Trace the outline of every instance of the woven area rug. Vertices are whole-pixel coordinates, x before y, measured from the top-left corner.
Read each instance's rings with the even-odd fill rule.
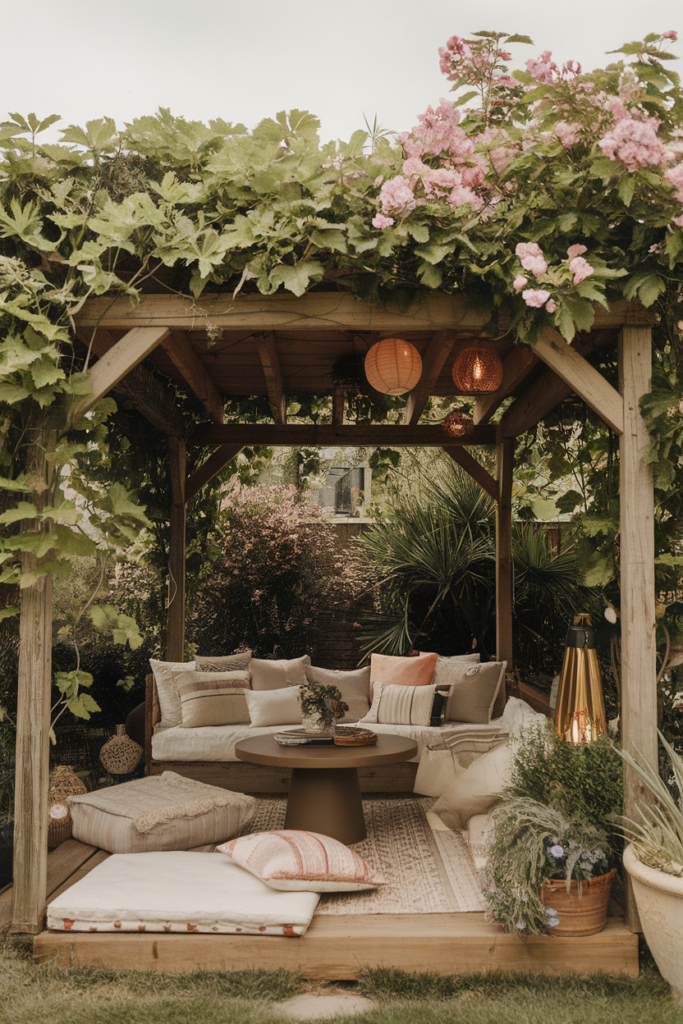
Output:
[[[317,914],[419,914],[483,911],[484,904],[473,860],[464,833],[447,830],[433,832],[425,814],[434,800],[427,798],[399,798],[395,799],[365,800],[363,804],[368,835],[366,839],[352,847],[372,868],[387,879],[388,884],[376,890],[352,893],[322,894]],[[283,829],[286,803],[285,797],[262,799],[244,834]]]

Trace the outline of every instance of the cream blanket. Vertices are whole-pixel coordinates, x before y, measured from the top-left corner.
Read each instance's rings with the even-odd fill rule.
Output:
[[[80,802],[87,803],[106,812],[131,819],[138,832],[147,833],[156,825],[180,818],[193,818],[219,807],[253,799],[245,795],[225,790],[183,777],[174,772],[166,771],[160,775],[147,777],[82,795],[69,797],[69,803]]]

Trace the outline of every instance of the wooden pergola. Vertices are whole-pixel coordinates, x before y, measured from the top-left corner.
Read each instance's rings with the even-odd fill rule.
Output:
[[[657,763],[654,556],[654,502],[652,476],[644,458],[649,440],[638,402],[650,389],[652,315],[636,304],[616,303],[607,311],[597,307],[593,329],[570,345],[552,328],[543,329],[534,348],[515,346],[512,333],[486,342],[487,311],[469,309],[465,298],[440,294],[423,295],[405,312],[397,306],[374,307],[337,292],[315,292],[302,296],[204,296],[196,303],[175,295],[147,294],[134,308],[126,297],[90,299],[76,318],[78,339],[92,352],[88,371],[94,390],[74,408],[74,421],[111,391],[123,394],[149,421],[168,435],[173,494],[169,571],[174,585],[168,618],[167,660],[183,661],[185,616],[185,519],[187,502],[246,445],[423,446],[442,447],[496,500],[496,607],[497,657],[512,664],[512,491],[515,439],[538,423],[572,393],[579,397],[619,436],[622,665],[622,737],[624,748]],[[16,831],[13,932],[33,935],[41,930],[46,897],[51,627],[51,588],[48,576],[22,591],[21,639],[17,725]],[[396,335],[411,341],[421,351],[424,373],[407,400],[403,424],[358,426],[344,422],[344,388],[334,387],[333,366],[344,356],[364,354],[373,342]],[[476,338],[497,349],[503,359],[504,379],[497,393],[475,400],[475,430],[460,442],[447,440],[438,426],[418,422],[429,397],[456,394],[450,371],[454,356]],[[286,422],[286,396],[305,393],[334,395],[331,425],[293,424]],[[224,405],[226,398],[261,395],[268,398],[273,424],[225,424]],[[619,392],[585,358],[595,349],[616,345],[619,352]],[[200,400],[206,412],[205,422],[187,422],[158,374]],[[468,446],[496,445],[497,467],[495,478],[467,451]],[[633,773],[626,778],[625,811],[631,814],[645,795]],[[191,446],[214,449],[203,464],[188,476],[185,455]],[[629,901],[628,922],[633,930],[639,926],[633,900]],[[490,422],[505,399],[512,399],[496,424]]]

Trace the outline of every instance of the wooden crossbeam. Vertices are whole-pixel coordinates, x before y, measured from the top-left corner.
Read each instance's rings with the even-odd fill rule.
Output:
[[[335,387],[333,393],[333,408],[332,421],[335,426],[342,425],[344,420],[345,400],[345,390],[341,387]]]
[[[473,418],[476,425],[488,423],[500,405],[522,382],[538,362],[538,358],[534,354],[532,349],[527,346],[516,346],[508,353],[503,362],[503,380],[501,386],[497,391],[490,394],[476,397]]]
[[[498,501],[499,490],[497,482],[485,468],[465,449],[461,447],[457,448],[444,445],[444,451],[480,485],[494,500]]]
[[[214,423],[221,424],[224,420],[224,400],[187,337],[181,331],[173,331],[161,342],[161,346],[184,380],[191,392],[202,402]]]
[[[269,333],[257,337],[257,344],[259,355],[264,372],[269,402],[273,417],[276,424],[284,424],[286,420],[286,398],[276,342],[273,334]]]
[[[409,425],[416,424],[419,420],[426,403],[433,390],[442,369],[452,349],[456,339],[456,333],[450,330],[436,331],[429,343],[422,359],[422,372],[419,382],[408,395],[404,415],[404,424]]]
[[[534,352],[613,430],[618,434],[622,434],[624,427],[624,412],[622,396],[577,350],[567,343],[554,328],[546,327],[539,332]]]
[[[223,445],[216,449],[202,465],[187,478],[185,486],[185,502],[187,503],[241,451],[243,445],[238,444]]]
[[[92,383],[93,391],[74,405],[71,416],[71,424],[75,423],[102,398],[108,394],[129,372],[146,358],[169,334],[169,329],[165,327],[133,328],[101,357],[95,365],[87,371]]]
[[[219,425],[202,424],[195,427],[188,442],[201,447],[232,444],[237,445],[289,446],[306,445],[326,447],[341,446],[421,446],[442,447],[444,443],[444,433],[438,425],[333,425],[292,424],[282,425],[258,424],[229,424]],[[449,445],[478,445],[495,443],[496,427],[489,425],[477,427],[466,438],[450,441]]]
[[[552,371],[548,369],[520,396],[512,404],[504,413],[497,427],[497,435],[500,441],[507,437],[515,437],[531,429],[572,393],[572,388]]]

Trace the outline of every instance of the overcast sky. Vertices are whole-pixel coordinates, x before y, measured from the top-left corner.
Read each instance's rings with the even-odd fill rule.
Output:
[[[121,124],[165,105],[177,115],[205,121],[216,116],[252,127],[262,118],[293,107],[314,111],[322,121],[322,139],[345,138],[375,116],[387,129],[406,130],[415,124],[416,115],[448,93],[449,85],[439,72],[437,51],[450,35],[489,29],[529,34],[536,46],[514,46],[515,65],[549,48],[558,62],[574,58],[589,69],[606,63],[605,52],[652,31],[680,30],[682,40],[672,50],[683,53],[683,0],[514,0],[473,0],[468,4],[444,0],[253,0],[4,0],[2,18],[4,42],[0,68],[0,120],[10,111],[62,114],[65,126],[108,114]]]

